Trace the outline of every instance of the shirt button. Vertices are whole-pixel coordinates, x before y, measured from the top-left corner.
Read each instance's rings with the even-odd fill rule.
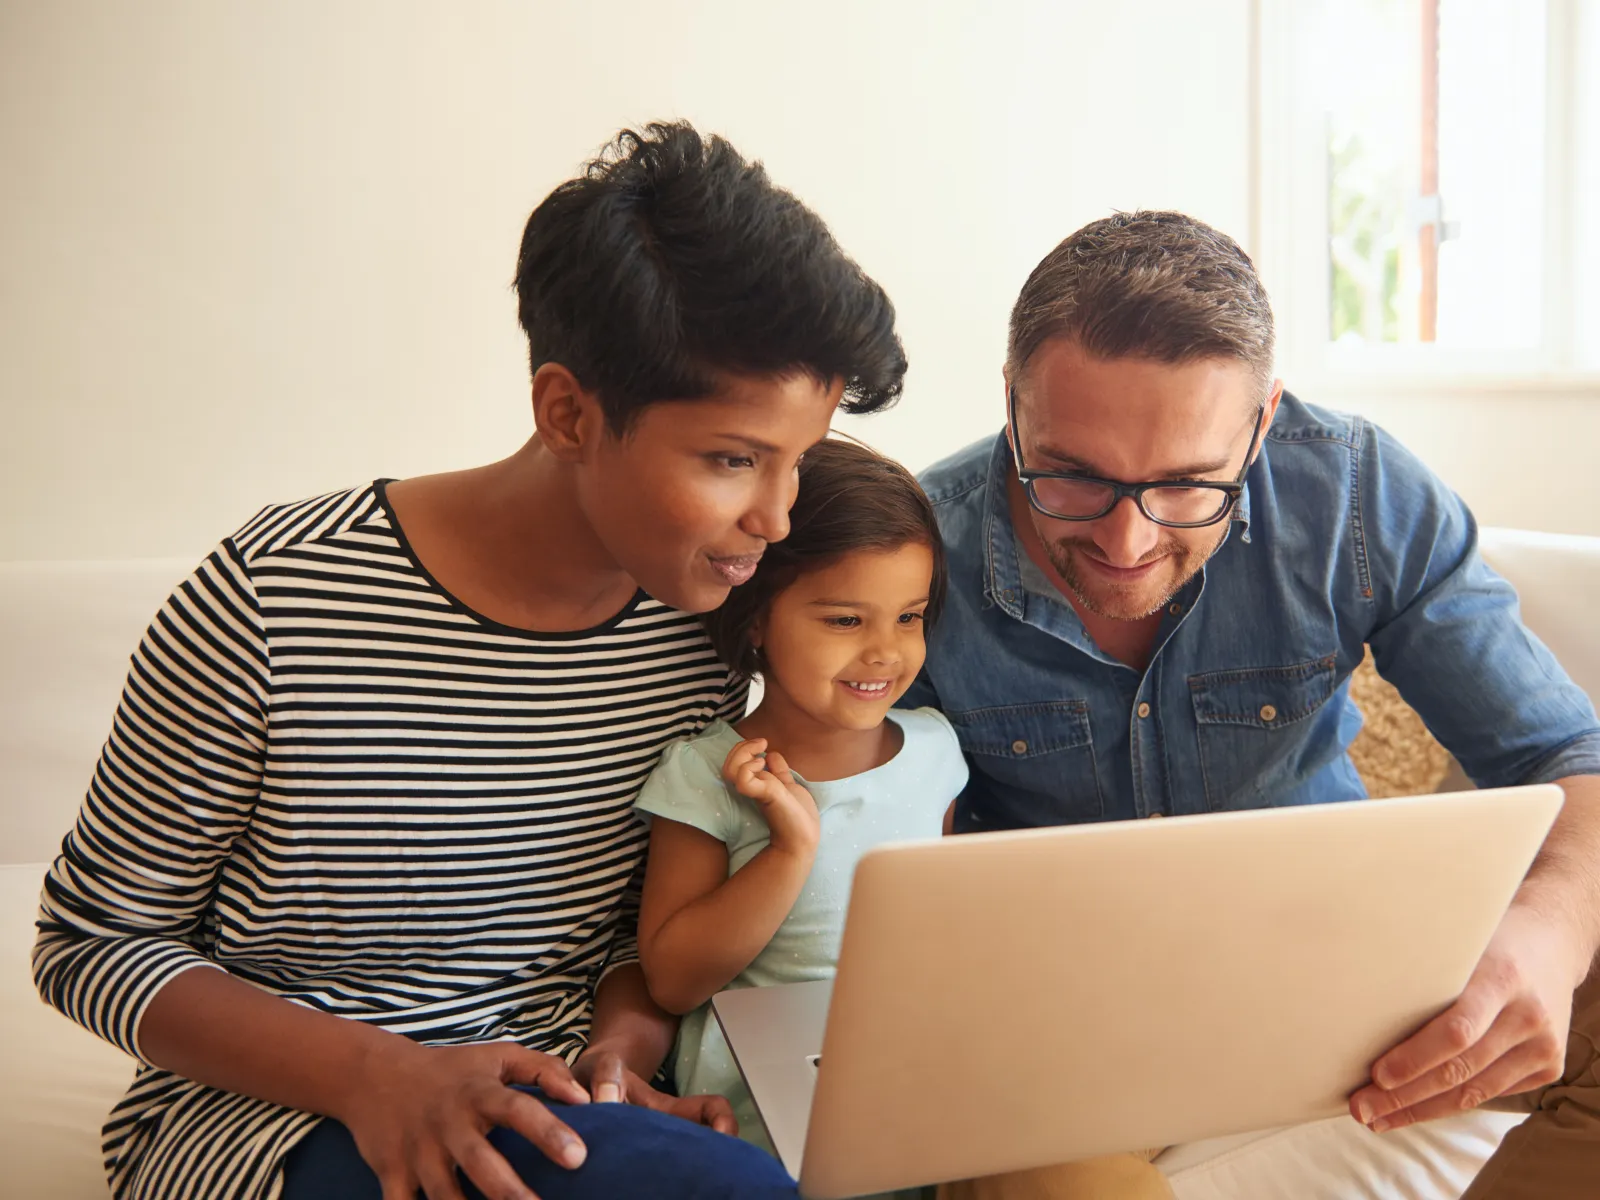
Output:
[[[1012,751],[1017,755],[1021,755],[1026,753],[1028,749],[1028,743],[1024,740],[1019,739],[1014,741],[1011,746]]]
[[[1009,603],[1014,601],[1015,595],[1013,589],[1003,589],[1002,596],[1003,600]]]
[[[1277,717],[1278,713],[1277,709],[1272,704],[1264,704],[1259,711],[1259,715],[1262,721],[1270,723]]]
[[[1148,718],[1152,707],[1146,702],[1140,702],[1136,710],[1138,717],[1143,718]]]
[[[1183,610],[1183,606],[1179,603],[1172,603],[1169,608],[1169,613],[1174,616],[1177,616],[1181,614]]]

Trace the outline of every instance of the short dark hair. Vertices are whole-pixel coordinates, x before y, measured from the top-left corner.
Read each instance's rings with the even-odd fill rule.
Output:
[[[887,294],[842,251],[820,218],[720,136],[703,137],[687,122],[623,130],[576,177],[556,187],[528,218],[515,273],[519,319],[528,339],[531,371],[550,361],[560,363],[597,394],[613,432],[623,433],[639,410],[657,401],[701,398],[714,391],[718,371],[778,376],[804,372],[824,383],[844,379],[844,410],[862,414],[886,408],[900,396],[907,364]]]
[[[1181,363],[1209,357],[1235,358],[1249,365],[1265,392],[1273,372],[1274,326],[1270,301],[1249,256],[1230,236],[1178,211],[1121,212],[1086,225],[1065,239],[1040,262],[1026,282],[1011,312],[1007,372],[1015,383],[1036,350],[1046,341],[1064,338],[1078,342],[1086,352],[1101,358],[1139,357],[1165,363]]]
[[[786,539],[768,545],[751,580],[733,589],[724,605],[700,618],[720,659],[742,677],[754,676],[763,668],[762,657],[750,638],[755,624],[765,615],[773,599],[805,573],[828,566],[850,553],[860,551],[890,551],[909,544],[926,544],[933,554],[933,571],[924,621],[930,625],[937,620],[944,603],[947,586],[946,556],[933,507],[915,478],[902,465],[858,443],[832,437],[809,449],[800,465],[797,497],[790,514],[791,529]]]

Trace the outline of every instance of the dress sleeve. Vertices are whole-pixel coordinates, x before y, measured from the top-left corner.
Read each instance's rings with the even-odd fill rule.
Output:
[[[740,817],[720,773],[721,759],[713,764],[702,739],[694,738],[671,744],[642,789],[635,803],[638,810],[649,815],[663,817],[689,825],[731,846],[740,828]]]
[[[32,963],[36,986],[47,1003],[124,1051],[140,1058],[138,1026],[153,996],[176,975],[195,966],[215,966],[207,955],[208,923],[218,874],[253,812],[261,781],[266,742],[269,655],[256,594],[241,553],[230,540],[217,549],[166,601],[133,655],[125,688],[77,820],[45,880]]]
[[[935,750],[933,756],[934,777],[939,785],[935,788],[941,817],[946,807],[965,789],[969,776],[969,767],[955,730],[943,713],[934,708],[925,707],[918,710],[919,714],[925,716],[935,729],[936,736],[930,740]]]

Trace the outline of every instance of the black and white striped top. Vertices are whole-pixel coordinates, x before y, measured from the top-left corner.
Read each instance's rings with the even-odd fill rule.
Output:
[[[646,839],[630,805],[664,746],[744,704],[692,618],[641,595],[601,628],[549,635],[503,627],[464,608],[420,567],[386,505],[382,483],[265,511],[220,546],[172,595],[142,641],[79,819],[47,877],[33,967],[42,995],[64,1013],[137,1057],[139,1021],[152,996],[180,971],[212,963],[281,996],[436,1044],[508,1038],[570,1060],[585,1044],[593,988],[606,966],[633,960],[638,881]],[[104,1129],[107,1170],[119,1199],[257,1200],[278,1194],[281,1160],[316,1117],[212,1089],[145,1065]]]

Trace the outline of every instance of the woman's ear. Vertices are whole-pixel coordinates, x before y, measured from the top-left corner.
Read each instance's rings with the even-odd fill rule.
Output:
[[[532,404],[537,438],[560,461],[579,462],[604,431],[605,421],[597,397],[585,390],[571,371],[559,363],[547,362],[539,367],[532,380]]]

